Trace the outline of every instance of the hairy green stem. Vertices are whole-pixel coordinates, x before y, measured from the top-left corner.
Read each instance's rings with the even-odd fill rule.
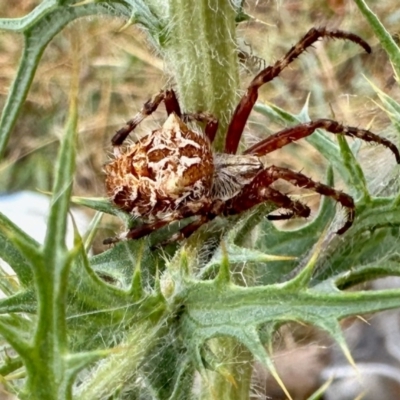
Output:
[[[185,0],[169,0],[168,39],[164,49],[168,72],[173,75],[182,108],[187,112],[210,112],[218,118],[220,124],[219,131],[214,143],[214,148],[219,151],[223,150],[224,136],[233,109],[236,104],[239,82],[237,50],[235,36],[235,10],[230,2],[225,0],[199,0],[191,3]]]
[[[394,40],[390,34],[379,19],[368,6],[364,0],[354,0],[354,1],[372,28],[375,34],[379,40],[382,46],[387,53],[391,61],[398,76],[400,76],[400,51],[399,47]]]
[[[172,74],[175,82],[181,106],[185,112],[197,112],[202,111],[212,113],[219,121],[219,130],[213,144],[215,151],[222,151],[224,147],[225,135],[230,118],[238,99],[239,78],[236,36],[236,24],[235,20],[236,12],[230,1],[222,0],[198,0],[194,2],[189,2],[185,0],[169,0],[168,40],[164,49],[168,72]],[[221,338],[218,342],[222,352],[229,355],[229,374],[235,379],[236,387],[224,377],[217,373],[209,382],[209,386],[203,389],[208,393],[217,393],[225,398],[234,399],[238,398],[245,399],[249,393],[251,370],[251,355],[246,351],[247,358],[243,360],[243,348],[233,341]],[[250,372],[243,374],[243,370],[250,368]],[[237,363],[238,357],[241,357],[241,363]]]

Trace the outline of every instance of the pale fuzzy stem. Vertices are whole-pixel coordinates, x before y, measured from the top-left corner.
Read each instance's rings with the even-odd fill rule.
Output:
[[[224,137],[230,117],[238,99],[237,93],[239,85],[238,62],[235,29],[236,31],[235,11],[231,4],[228,0],[198,0],[194,1],[180,0],[168,0],[168,16],[166,20],[168,28],[168,39],[163,49],[166,62],[167,73],[172,75],[178,94],[182,109],[188,112],[195,112],[206,111],[216,116],[220,122],[220,127],[214,145],[216,150],[223,151]]]

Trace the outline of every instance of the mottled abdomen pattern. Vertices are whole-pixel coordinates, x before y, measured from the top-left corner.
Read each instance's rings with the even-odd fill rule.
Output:
[[[195,208],[197,202],[203,203],[210,195],[214,170],[213,157],[210,144],[207,138],[189,129],[186,125],[176,114],[172,113],[161,128],[144,137],[123,151],[111,162],[105,166],[107,192],[112,201],[120,208],[136,217],[140,217],[148,221],[161,220],[170,218],[173,212],[184,205]]]

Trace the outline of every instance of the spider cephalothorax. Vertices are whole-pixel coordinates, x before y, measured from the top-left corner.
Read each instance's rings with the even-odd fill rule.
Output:
[[[309,208],[272,188],[271,184],[278,179],[283,179],[297,186],[307,188],[333,198],[348,209],[347,221],[337,233],[342,234],[350,227],[354,219],[354,202],[352,197],[326,185],[316,182],[302,174],[275,165],[265,166],[259,158],[264,155],[311,134],[319,127],[335,134],[341,134],[384,145],[394,153],[396,160],[400,164],[400,152],[393,143],[367,130],[346,126],[330,119],[319,119],[287,128],[266,138],[239,155],[235,154],[249,115],[257,99],[259,88],[279,75],[282,70],[321,37],[347,39],[359,45],[367,52],[371,51],[369,45],[356,35],[338,30],[330,31],[323,28],[313,28],[275,64],[264,69],[253,79],[233,114],[227,132],[224,153],[213,153],[211,145],[219,124],[211,115],[204,113],[182,114],[174,90],[162,91],[151,100],[147,102],[139,113],[114,135],[112,142],[114,149],[115,159],[105,166],[107,194],[118,207],[143,221],[141,226],[130,229],[123,237],[135,239],[142,237],[171,222],[193,216],[198,218],[182,230],[182,235],[187,236],[204,223],[220,215],[232,215],[240,213],[267,200],[290,211],[286,214],[268,217],[272,219],[289,218],[293,215],[307,217],[310,212]],[[168,118],[161,128],[154,131],[122,151],[120,147],[127,137],[144,118],[154,112],[161,102],[165,103]],[[194,132],[186,124],[190,119],[206,123],[205,132]]]

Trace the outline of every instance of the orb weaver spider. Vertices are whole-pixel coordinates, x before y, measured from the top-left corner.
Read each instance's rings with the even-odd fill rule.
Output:
[[[348,210],[346,221],[336,233],[343,234],[351,227],[355,216],[355,205],[352,197],[329,186],[315,181],[304,175],[286,168],[264,164],[260,157],[310,135],[317,129],[321,128],[331,133],[353,137],[383,145],[390,149],[400,164],[400,152],[392,142],[367,130],[343,125],[331,119],[318,119],[287,128],[264,139],[247,149],[241,154],[236,154],[242,134],[250,113],[257,100],[259,88],[276,77],[291,63],[320,38],[344,39],[354,42],[370,54],[371,48],[364,40],[354,34],[338,30],[329,30],[325,28],[313,28],[280,59],[257,74],[251,82],[236,108],[231,119],[226,136],[224,153],[213,152],[211,145],[218,129],[218,122],[212,115],[205,113],[183,114],[173,90],[163,90],[145,104],[140,112],[115,134],[112,140],[115,159],[105,166],[107,193],[116,206],[135,217],[141,218],[143,223],[116,238],[107,239],[104,243],[112,243],[122,239],[138,239],[172,222],[191,217],[197,218],[179,232],[182,237],[187,237],[202,225],[218,216],[227,216],[241,213],[263,202],[272,202],[279,208],[290,210],[287,214],[267,216],[270,220],[287,219],[293,216],[308,217],[311,211],[308,207],[273,188],[271,184],[280,178],[294,185],[311,190],[334,199]],[[120,147],[128,136],[142,120],[154,112],[163,101],[168,117],[161,127],[124,149]],[[206,123],[204,133],[191,130],[185,123],[193,120]]]

